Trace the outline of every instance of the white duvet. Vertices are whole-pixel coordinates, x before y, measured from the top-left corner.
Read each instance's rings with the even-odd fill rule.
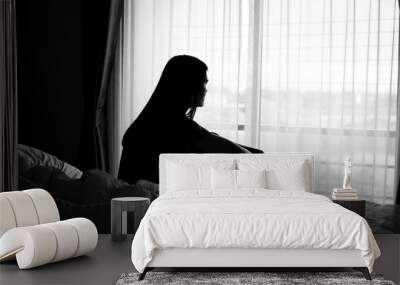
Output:
[[[194,191],[173,192],[162,195],[152,203],[145,216],[142,220],[134,238],[132,246],[132,261],[136,269],[141,273],[152,258],[155,249],[176,248],[264,248],[339,249],[359,249],[367,267],[372,271],[374,260],[380,255],[380,251],[372,234],[368,224],[362,217],[334,203],[324,196],[298,191],[288,191],[248,189],[239,191],[211,193]]]

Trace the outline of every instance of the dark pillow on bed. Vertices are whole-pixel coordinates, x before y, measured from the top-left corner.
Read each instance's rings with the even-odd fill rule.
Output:
[[[33,147],[27,146],[22,144],[18,144],[18,155],[19,171],[19,175],[25,175],[32,167],[37,166],[42,166],[53,167],[65,173],[68,177],[73,178],[80,178],[82,175],[82,171],[75,167],[61,160],[54,156]]]

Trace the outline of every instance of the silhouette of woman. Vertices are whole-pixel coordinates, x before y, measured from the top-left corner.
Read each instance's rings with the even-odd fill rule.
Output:
[[[206,92],[207,76],[207,67],[205,63],[194,57],[186,55],[179,55],[170,59],[163,70],[159,81],[150,99],[141,113],[128,129],[124,135],[122,143],[123,147],[118,176],[118,178],[133,184],[141,178],[158,184],[159,179],[158,166],[160,153],[235,153],[258,152],[262,151],[240,145],[208,131],[193,120],[197,107],[203,107]]]

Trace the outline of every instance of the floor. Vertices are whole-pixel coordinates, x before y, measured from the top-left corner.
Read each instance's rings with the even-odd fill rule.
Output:
[[[366,201],[366,218],[374,234],[400,234],[400,205],[382,205]]]
[[[0,285],[11,284],[115,284],[119,277],[122,273],[135,271],[130,258],[130,249],[133,235],[128,236],[128,239],[123,242],[116,243],[111,241],[110,235],[104,234],[100,234],[97,249],[88,255],[28,270],[19,270],[15,262],[4,263],[0,264]],[[367,203],[367,219],[375,236],[383,255],[376,261],[374,271],[384,275],[386,279],[388,279],[400,284],[400,244],[400,206],[386,205],[384,206],[372,203]]]
[[[381,256],[375,261],[374,266],[374,272],[381,274],[386,278],[384,279],[392,280],[395,284],[400,284],[400,234],[373,234],[377,242],[381,252]]]
[[[116,243],[111,241],[110,235],[99,235],[99,241],[96,250],[91,253],[87,256],[83,256],[72,259],[51,264],[28,270],[19,270],[15,262],[4,263],[0,264],[0,285],[17,284],[115,284],[122,273],[135,271],[130,259],[130,249],[133,236],[128,237],[127,241]]]
[[[135,271],[130,259],[130,248],[133,236],[129,236],[127,240],[123,242],[112,242],[110,236],[101,234],[99,237],[98,245],[95,251],[88,255],[28,270],[19,270],[15,262],[11,262],[0,264],[0,285],[17,284],[115,284],[119,277],[122,273]],[[376,261],[374,271],[378,273],[383,274],[385,278],[393,281],[396,283],[400,283],[400,272],[398,269],[400,266],[400,235],[384,235],[380,234],[375,236],[383,255]],[[313,271],[312,269],[306,271]]]

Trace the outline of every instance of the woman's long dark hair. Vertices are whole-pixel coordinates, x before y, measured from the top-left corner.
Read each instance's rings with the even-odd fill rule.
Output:
[[[171,58],[167,63],[162,73],[159,81],[150,99],[138,117],[129,128],[124,137],[132,130],[138,128],[147,128],[159,123],[160,121],[167,120],[171,117],[177,117],[185,115],[192,120],[197,109],[194,103],[197,100],[198,92],[203,86],[207,70],[207,65],[196,57],[185,55],[179,55]]]

